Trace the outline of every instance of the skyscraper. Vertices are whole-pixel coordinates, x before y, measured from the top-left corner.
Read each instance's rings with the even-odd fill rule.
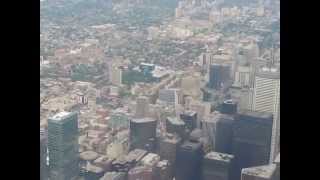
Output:
[[[279,68],[273,67],[275,68],[265,67],[259,67],[256,72],[252,97],[252,105],[251,109],[254,111],[264,112],[268,112],[273,114],[274,118],[273,128],[271,148],[270,162],[272,162],[276,155],[279,151],[280,131],[280,78],[280,72]]]
[[[195,128],[197,127],[197,113],[194,111],[185,111],[184,113],[180,114],[180,118],[186,125],[186,126],[190,131],[190,132]]]
[[[148,116],[149,110],[149,101],[148,97],[144,96],[141,96],[137,98],[136,107],[136,112],[135,117],[138,118],[143,118]]]
[[[235,74],[234,83],[233,85],[237,87],[249,87],[251,83],[251,81],[252,81],[250,77],[251,77],[250,74],[251,70],[250,66],[238,66],[236,71]]]
[[[222,153],[214,152],[209,152],[209,153],[205,155],[203,162],[202,174],[203,180],[231,180],[230,176],[232,171],[232,164],[234,156],[232,155]]]
[[[229,65],[225,64],[212,64],[210,65],[209,74],[209,80],[208,87],[211,88],[215,89],[219,89],[225,86],[228,82],[230,80],[231,68]]]
[[[48,141],[49,157],[50,179],[53,180],[71,180],[77,177],[79,172],[78,155],[78,118],[77,113],[73,112],[61,112],[48,119]]]
[[[46,139],[44,135],[40,135],[40,180],[46,180],[48,179],[48,175],[47,162],[46,163],[47,159],[47,148]]]
[[[239,179],[240,177],[241,169],[255,166],[259,166],[264,165],[269,163],[270,153],[270,148],[272,132],[272,127],[273,119],[271,113],[261,112],[247,111],[243,111],[236,115],[234,124],[233,133],[233,142],[232,147],[233,153],[232,153],[235,157],[235,170],[234,179]]]
[[[171,104],[173,105],[178,104],[179,101],[178,96],[178,89],[163,89],[159,90],[159,100],[166,103]]]
[[[170,134],[167,134],[167,135],[161,138],[159,144],[159,154],[161,158],[161,160],[168,160],[172,168],[170,168],[169,176],[172,178],[174,175],[176,165],[176,161],[177,149],[180,145],[182,140],[179,136],[175,136]]]
[[[226,114],[217,114],[216,119],[215,141],[214,151],[222,153],[225,153],[230,154],[232,151],[232,144],[233,134],[234,118],[233,116]]]
[[[175,179],[178,180],[194,180],[201,179],[201,163],[203,154],[202,147],[201,143],[186,141],[186,142],[179,146],[177,152],[176,166],[175,175]]]
[[[122,83],[122,70],[117,64],[111,63],[109,65],[109,77],[110,81],[113,85],[120,86]]]
[[[156,130],[157,122],[155,119],[149,118],[135,118],[137,119],[132,119],[130,122],[130,149],[134,149],[138,148],[140,149],[144,149],[148,151],[153,151],[155,146]]]

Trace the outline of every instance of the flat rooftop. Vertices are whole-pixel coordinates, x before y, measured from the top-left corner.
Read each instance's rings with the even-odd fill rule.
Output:
[[[60,112],[51,117],[50,120],[56,121],[60,121],[65,119],[69,117],[75,113],[73,112],[69,112],[63,111],[61,112]]]
[[[196,113],[196,111],[193,111],[190,110],[186,111],[182,113],[183,115],[194,116]]]
[[[244,116],[248,116],[258,118],[269,119],[273,119],[272,117],[272,113],[263,112],[253,111],[247,110],[243,110],[241,111],[237,114]]]
[[[132,122],[137,123],[141,123],[152,122],[157,121],[155,119],[146,117],[147,118],[135,118],[131,120]]]
[[[181,120],[175,117],[167,117],[167,120],[176,125],[185,125],[185,123]]]
[[[271,165],[259,166],[255,167],[247,168],[242,169],[242,174],[244,174],[250,176],[265,178],[270,178],[274,175],[276,167],[276,165],[274,164],[269,164]]]
[[[215,152],[210,152],[205,155],[205,159],[209,159],[221,161],[228,162],[229,162],[235,157],[232,155],[223,153]]]

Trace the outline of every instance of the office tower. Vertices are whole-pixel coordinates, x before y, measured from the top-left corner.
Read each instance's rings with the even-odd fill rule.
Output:
[[[238,103],[234,101],[231,99],[227,100],[226,100],[222,103],[220,111],[223,114],[228,114],[233,115],[237,113],[237,109]]]
[[[239,110],[242,110],[251,109],[252,104],[251,106],[252,100],[250,99],[254,96],[250,95],[253,94],[253,90],[248,88],[242,88],[240,92],[239,104],[238,105]]]
[[[40,180],[46,180],[48,179],[48,175],[47,160],[47,150],[46,137],[44,135],[40,135]]]
[[[163,89],[159,90],[159,97],[158,99],[162,102],[163,102],[174,105],[177,104],[178,104],[179,100],[178,93],[178,89]]]
[[[267,165],[261,166],[246,168],[242,169],[241,176],[241,180],[275,180],[275,176],[276,166],[275,164],[271,164]]]
[[[241,169],[255,166],[259,166],[263,165],[268,164],[270,156],[270,148],[272,132],[273,117],[271,113],[261,112],[247,111],[243,111],[238,113],[235,119],[234,125],[233,140],[232,148],[234,153],[232,153],[235,157],[235,178],[238,179],[240,178]]]
[[[167,136],[161,137],[159,144],[159,153],[161,160],[168,160],[172,168],[170,168],[170,172],[169,172],[171,179],[174,175],[176,164],[176,158],[178,146],[181,144],[182,140],[179,136],[175,136],[170,134],[165,135]]]
[[[232,165],[234,157],[233,155],[215,152],[211,152],[207,154],[206,154],[203,160],[202,171],[202,180],[231,180],[230,176],[232,172]]]
[[[149,114],[149,101],[148,97],[144,96],[141,96],[137,98],[136,107],[136,112],[135,117],[138,118],[143,118],[148,116]]]
[[[186,126],[190,131],[190,132],[195,128],[197,127],[197,113],[194,111],[186,111],[181,114],[180,115],[180,119],[184,122]]]
[[[247,42],[243,42],[242,46],[240,47],[239,52],[240,54],[245,56],[246,60],[246,62],[250,63],[254,63],[258,58],[260,53],[259,51],[259,47],[257,43],[250,41],[245,41]]]
[[[197,128],[201,128],[201,123],[205,117],[206,117],[210,114],[211,110],[211,104],[208,102],[192,101],[190,105],[189,106],[189,110],[194,111],[197,113],[197,117],[196,126]]]
[[[252,96],[252,106],[251,108],[253,111],[266,112],[272,113],[274,118],[272,138],[271,149],[270,162],[272,162],[276,155],[279,151],[280,147],[279,148],[280,134],[280,78],[280,72],[278,68],[262,67],[257,67],[256,74],[254,83],[254,87]]]
[[[185,122],[182,120],[177,119],[179,118],[173,117],[167,117],[166,120],[166,132],[172,134],[176,134],[180,136],[181,138],[185,138],[187,137],[186,132],[186,127],[185,129],[186,125]]]
[[[48,119],[48,138],[49,160],[50,176],[50,180],[71,180],[77,177],[79,172],[79,167],[78,156],[79,158],[78,149],[78,117],[77,113],[73,112],[61,112]]]
[[[208,87],[210,88],[217,89],[221,89],[221,88],[226,86],[229,83],[231,71],[231,67],[229,65],[225,64],[215,64],[215,63],[210,65],[209,74],[209,80]]]
[[[132,119],[130,122],[130,150],[138,148],[140,149],[144,149],[148,151],[153,151],[155,147],[156,131],[157,122],[155,119],[149,118],[135,118],[137,119]]]
[[[176,164],[175,177],[176,180],[192,180],[201,179],[201,168],[202,170],[201,163],[203,154],[202,150],[202,146],[201,143],[187,141],[178,147],[177,154]]]
[[[238,66],[236,71],[235,74],[233,86],[238,87],[250,87],[252,79],[251,81],[251,70],[250,66]]]
[[[214,151],[218,152],[223,153],[231,154],[232,150],[233,130],[234,122],[234,118],[232,115],[224,114],[218,114],[214,117],[216,118],[215,122],[216,121],[215,140],[215,146],[213,147]]]
[[[120,86],[121,86],[122,82],[122,70],[118,64],[114,63],[110,63],[109,68],[109,77],[110,81],[113,85]]]
[[[215,111],[207,117],[202,121],[202,129],[204,136],[208,137],[209,143],[212,149],[214,150],[216,138],[216,127],[218,118],[215,118],[216,115],[217,117],[218,112]]]

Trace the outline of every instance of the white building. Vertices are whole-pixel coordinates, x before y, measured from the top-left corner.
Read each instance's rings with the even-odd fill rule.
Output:
[[[250,71],[251,73],[250,69],[252,69],[248,66],[239,66],[238,65],[237,70],[235,73],[234,84],[232,84],[236,87],[249,87],[250,85]]]
[[[112,84],[117,86],[121,86],[122,82],[122,68],[121,70],[117,64],[115,64],[111,63],[109,66],[109,77],[110,81]]]
[[[265,67],[261,68],[258,68],[255,77],[253,92],[252,96],[252,105],[251,109],[255,111],[268,112],[273,113],[274,118],[271,147],[271,152],[270,156],[272,161],[277,153],[278,149],[280,134],[280,77],[280,72],[279,68],[272,68]]]

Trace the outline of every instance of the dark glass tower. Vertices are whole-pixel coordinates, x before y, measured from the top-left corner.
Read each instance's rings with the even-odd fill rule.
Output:
[[[222,88],[223,84],[227,83],[230,78],[230,73],[231,69],[230,66],[223,64],[212,64],[211,66],[210,64],[209,75],[209,80],[208,87],[214,89],[218,89]]]
[[[49,158],[50,180],[71,180],[78,176],[79,172],[78,155],[78,118],[77,113],[73,112],[60,112],[48,120],[48,140]]]
[[[235,179],[240,179],[241,169],[255,166],[259,166],[263,165],[268,164],[270,156],[270,149],[272,130],[273,121],[273,117],[271,113],[258,112],[252,111],[243,111],[236,115],[233,131],[234,136],[233,141],[233,154],[235,157],[235,166],[236,170]]]

